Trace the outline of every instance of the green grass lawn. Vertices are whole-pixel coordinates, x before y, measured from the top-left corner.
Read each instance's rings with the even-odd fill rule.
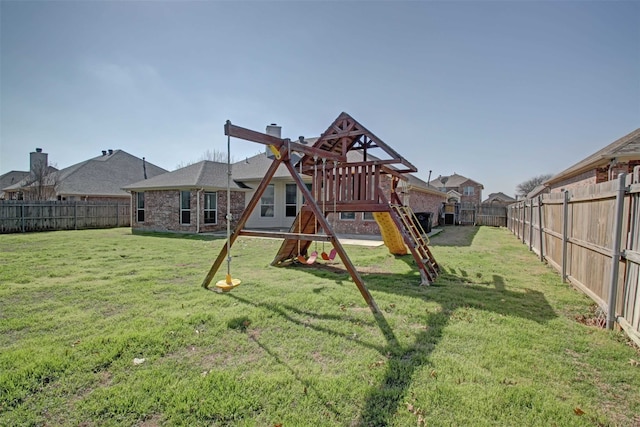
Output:
[[[244,283],[227,295],[201,289],[200,284],[225,240],[173,235],[132,235],[129,229],[70,231],[0,236],[0,425],[139,426],[177,425],[320,426],[504,425],[511,426],[633,425],[640,422],[640,354],[621,333],[597,329],[574,320],[590,314],[592,304],[588,298],[568,286],[504,228],[448,228],[432,241],[432,249],[444,272],[432,287],[419,286],[420,278],[411,256],[395,257],[384,248],[345,246],[384,315],[373,316],[341,262],[282,268],[269,266],[281,242],[272,240],[240,238],[233,248],[232,275]]]

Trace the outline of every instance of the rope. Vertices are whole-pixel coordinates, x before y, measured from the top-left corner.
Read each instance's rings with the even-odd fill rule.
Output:
[[[314,154],[314,173],[312,186],[313,186],[314,195],[314,199],[317,200],[318,198],[318,188],[317,171],[318,167],[317,162],[318,156]],[[318,228],[318,219],[314,217],[314,234],[318,235],[317,234]],[[315,242],[315,249],[317,253],[317,239]]]
[[[227,212],[226,216],[227,224],[227,277],[231,276],[230,275],[231,269],[230,267],[232,258],[231,255],[231,223],[232,219],[231,208],[231,191],[230,186],[232,173],[231,170],[230,143],[231,138],[229,134],[227,141],[227,198],[226,202],[227,206]]]

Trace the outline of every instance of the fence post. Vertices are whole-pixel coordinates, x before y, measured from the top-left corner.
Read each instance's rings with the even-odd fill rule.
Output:
[[[540,261],[542,262],[544,261],[543,248],[543,239],[544,233],[543,235],[542,214],[542,195],[538,196],[538,205],[539,227],[539,234],[540,240],[539,238],[540,248]]]
[[[20,205],[21,209],[21,230],[24,234],[25,231],[24,220],[24,203],[23,201]]]
[[[74,230],[77,230],[77,202],[74,201]]]
[[[530,200],[529,219],[529,249],[531,252],[532,248],[533,242],[532,243],[533,233],[533,199]]]
[[[567,276],[567,268],[568,236],[568,202],[569,198],[568,194],[568,190],[564,190],[563,211],[563,223],[562,246],[562,278],[563,282],[566,282]]]
[[[521,215],[522,219],[521,230],[521,236],[523,244],[524,244],[526,240],[525,238],[526,218],[526,199],[522,204],[522,210],[521,208],[522,213]]]
[[[626,177],[624,173],[618,174],[618,187],[616,195],[616,204],[615,202],[616,215],[614,219],[613,232],[613,247],[611,261],[612,261],[607,314],[606,325],[607,329],[612,329],[616,318],[615,312],[616,310],[616,300],[620,258],[621,254],[620,250],[621,244],[622,224],[625,190],[626,192],[625,183]]]

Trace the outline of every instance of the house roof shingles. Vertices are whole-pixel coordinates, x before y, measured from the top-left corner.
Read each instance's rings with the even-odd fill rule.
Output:
[[[194,164],[144,180],[139,181],[125,186],[122,189],[130,191],[153,190],[178,189],[189,189],[196,188],[208,190],[219,190],[227,187],[227,164],[223,163],[205,160]],[[230,187],[235,190],[242,189],[233,180]],[[234,169],[235,165],[232,168],[232,174]]]
[[[471,181],[483,187],[480,183],[476,181],[458,174],[454,173],[453,175],[447,176],[440,176],[429,183],[431,185],[438,188],[444,187],[448,188],[457,187],[468,181]],[[446,183],[441,182],[442,178],[448,178]]]
[[[111,153],[99,156],[73,165],[53,173],[47,178],[56,183],[56,191],[58,195],[73,196],[127,197],[128,193],[121,189],[124,185],[144,178],[145,170],[148,177],[152,177],[168,171],[132,155],[122,150],[115,150]],[[7,188],[13,190],[18,190],[26,185],[25,178],[19,183]]]
[[[561,172],[555,175],[544,183],[548,185],[579,174],[591,169],[607,163],[611,160],[617,158],[640,158],[640,127],[632,132],[626,135],[601,149],[577,163]]]

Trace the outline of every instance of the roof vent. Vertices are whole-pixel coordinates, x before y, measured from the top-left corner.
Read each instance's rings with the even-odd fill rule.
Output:
[[[108,151],[109,155],[112,155],[113,153],[113,149],[109,149]]]
[[[102,154],[104,157],[107,153],[107,151],[106,150],[102,150]]]
[[[37,148],[34,150],[38,153],[42,153],[42,148]]]

